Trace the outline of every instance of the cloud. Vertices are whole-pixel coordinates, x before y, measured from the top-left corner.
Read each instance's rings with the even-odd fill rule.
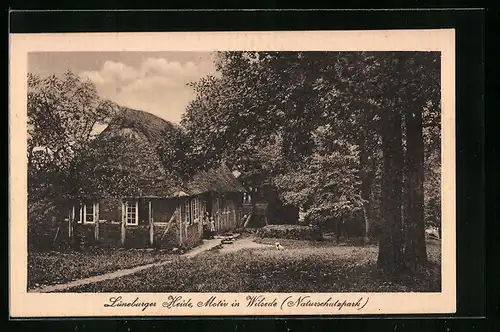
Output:
[[[80,76],[93,82],[96,86],[97,90],[102,97],[114,101],[121,105],[146,111],[173,122],[179,122],[187,104],[194,97],[193,93],[186,83],[197,80],[205,75],[214,73],[215,69],[211,58],[202,59],[198,62],[188,61],[189,62],[170,61],[164,58],[147,58],[136,67],[130,66],[120,62],[106,61],[98,71],[83,71]]]
[[[119,62],[110,61],[106,61],[103,66],[101,71],[101,75],[108,78],[113,79],[125,81],[133,80],[141,76],[141,73],[135,69],[124,64]]]
[[[101,85],[106,83],[105,79],[101,76],[100,72],[94,71],[86,71],[82,73],[79,75],[83,78],[88,79],[97,85]]]
[[[164,87],[176,87],[180,85],[175,81],[167,77],[161,76],[146,76],[135,80],[128,84],[122,87],[121,91],[127,93],[133,93],[140,92],[145,90],[148,91],[153,90],[160,89]]]
[[[84,71],[79,75],[92,81],[97,85],[101,85],[117,83],[129,82],[137,79],[141,77],[142,73],[136,69],[119,62],[111,61],[106,61],[102,67],[99,71]]]
[[[170,62],[163,58],[149,58],[143,62],[141,66],[142,73],[145,75],[152,74],[162,75],[170,77],[177,77],[180,79],[188,80],[194,77],[199,77],[204,74],[204,69],[193,62],[190,61],[185,63],[182,63],[175,61]]]

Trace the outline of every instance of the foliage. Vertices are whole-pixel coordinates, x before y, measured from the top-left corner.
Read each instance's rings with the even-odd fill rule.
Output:
[[[162,164],[165,170],[170,170],[172,179],[173,178],[179,183],[186,180],[195,173],[196,168],[193,162],[190,162],[192,154],[192,142],[183,127],[179,126],[175,126],[174,128],[170,128],[162,132],[162,141],[157,147],[157,153],[160,155]]]
[[[182,123],[193,138],[194,150],[198,160],[208,160],[210,164],[222,160],[229,161],[243,172],[242,178],[252,187],[268,188],[278,194],[282,204],[291,204],[304,208],[308,217],[322,224],[334,218],[349,219],[363,211],[366,236],[374,223],[378,234],[394,243],[383,248],[393,248],[395,253],[403,251],[403,224],[400,217],[402,209],[406,208],[407,244],[424,250],[422,221],[423,215],[423,181],[422,146],[431,151],[439,144],[440,90],[440,58],[437,52],[220,52],[216,62],[219,76],[210,76],[191,84],[197,97],[188,107]],[[435,212],[437,204],[436,196],[432,194],[434,198],[427,199],[425,206]],[[424,142],[422,136],[422,128],[429,128]],[[436,187],[436,182],[427,180],[426,185]],[[406,183],[412,183],[403,187],[403,175]]]
[[[83,81],[73,73],[68,71],[61,78],[54,75],[43,78],[33,74],[28,74],[28,138],[29,160],[35,167],[47,164],[56,167],[65,168],[81,150],[86,148],[88,142],[95,137],[95,125],[106,124],[113,114],[115,107],[111,102],[103,100],[99,97],[93,84],[89,81]],[[38,154],[44,157],[41,161],[32,154],[35,147],[44,152]]]
[[[124,129],[110,130],[105,132],[89,146],[88,150],[82,154],[78,162],[72,170],[71,180],[77,185],[73,193],[74,197],[83,198],[119,197],[139,195],[146,181],[147,186],[155,180],[159,181],[165,177],[165,171],[155,149],[144,135],[126,128]]]
[[[38,200],[43,198],[60,201],[68,198],[71,194],[73,183],[70,171],[87,150],[91,141],[95,138],[97,126],[106,124],[116,111],[117,107],[112,103],[99,97],[93,84],[89,81],[83,81],[73,73],[68,71],[61,77],[55,76],[41,77],[32,73],[28,74],[28,179],[29,183],[28,194],[30,201]]]
[[[425,162],[425,176],[424,188],[425,210],[425,222],[426,226],[433,226],[439,229],[441,228],[441,164],[439,151],[434,151],[427,156]]]
[[[285,239],[308,240],[320,240],[322,237],[320,230],[316,227],[296,225],[268,225],[257,230],[256,235],[261,238],[276,238]]]
[[[197,97],[188,107],[183,122],[200,154],[199,159],[215,162],[222,159],[230,163],[243,172],[242,179],[251,187],[272,187],[279,195],[283,203],[309,207],[313,213],[328,211],[332,205],[336,207],[333,215],[345,210],[348,204],[358,205],[359,199],[355,181],[346,186],[335,177],[347,168],[337,171],[336,166],[354,161],[351,154],[343,158],[346,151],[355,153],[355,147],[342,148],[350,143],[339,139],[333,147],[328,142],[339,135],[332,135],[337,126],[331,126],[331,117],[339,113],[325,101],[336,96],[335,91],[324,91],[319,86],[322,78],[331,73],[328,60],[334,61],[339,55],[328,53],[274,52],[228,52],[219,54],[217,64],[221,77],[209,77],[192,84]],[[326,193],[332,186],[336,186],[334,203],[329,201],[332,197]],[[317,176],[319,171],[334,172],[324,177]],[[303,187],[311,180],[314,187],[308,191]]]
[[[342,143],[337,142],[338,147],[335,151],[324,155],[317,153],[308,158],[295,169],[283,174],[279,174],[273,179],[273,183],[279,188],[283,199],[287,203],[304,207],[306,212],[305,218],[323,223],[334,218],[344,218],[357,212],[362,207],[358,189],[359,183],[356,146],[348,145],[341,146]]]
[[[358,214],[364,204],[369,203],[370,221],[380,225],[380,184],[382,160],[380,154],[380,118],[389,108],[405,110],[423,107],[425,125],[430,128],[426,146],[433,151],[438,143],[439,131],[434,129],[439,120],[439,85],[434,68],[440,63],[433,53],[383,52],[220,52],[215,65],[219,75],[206,77],[192,84],[196,97],[188,106],[182,122],[193,141],[193,159],[208,165],[224,160],[243,172],[242,179],[248,187],[263,188],[277,192],[282,204],[291,204],[305,208],[309,218],[323,223],[333,218],[347,219]]]
[[[441,230],[441,134],[441,121],[439,107],[439,102],[427,103],[423,109],[423,128],[424,150],[425,159],[424,160],[424,180],[425,220],[426,226],[434,226]]]
[[[51,217],[57,214],[56,207],[52,201],[48,200],[40,200],[36,201],[33,201],[28,204],[28,216],[32,218],[29,219],[30,222],[28,226],[28,251],[39,250],[44,251],[52,248],[53,240],[60,222],[59,220],[55,220]]]

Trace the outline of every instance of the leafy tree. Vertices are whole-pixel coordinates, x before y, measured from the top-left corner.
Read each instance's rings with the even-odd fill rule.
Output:
[[[357,147],[343,142],[335,142],[339,145],[336,150],[325,153],[316,153],[295,166],[297,168],[276,176],[273,182],[279,188],[284,202],[302,207],[306,210],[306,218],[321,224],[327,224],[336,220],[340,220],[354,214],[361,209],[361,201],[358,190],[359,184],[358,168],[357,167],[358,155]]]
[[[116,111],[117,107],[112,103],[99,97],[93,84],[89,81],[83,81],[76,75],[69,71],[60,77],[54,75],[43,77],[29,73],[27,78],[28,82],[27,110],[28,120],[28,198],[30,202],[47,201],[49,205],[58,206],[71,197],[74,183],[71,178],[72,170],[78,162],[87,152],[90,143],[95,137],[97,133],[95,129],[99,125],[105,125]]]
[[[349,86],[339,72],[342,68],[335,66],[345,60],[341,57],[342,53],[309,52],[305,53],[289,52],[228,52],[220,54],[217,66],[221,77],[208,77],[192,85],[197,97],[188,107],[183,123],[203,155],[199,160],[213,160],[222,159],[229,161],[243,172],[245,181],[250,179],[251,185],[273,187],[277,190],[283,202],[307,207],[306,203],[287,199],[290,188],[281,188],[280,176],[301,169],[296,165],[304,165],[301,161],[317,154],[317,131],[328,123],[330,135],[327,140],[323,139],[323,153],[333,153],[338,149],[337,145],[328,145],[328,140],[342,139],[348,144],[357,144],[364,139],[353,134],[345,139],[347,129],[339,129],[356,127],[360,112],[353,114],[344,111],[353,102],[340,93],[341,86]],[[276,153],[270,158],[261,152],[272,146]],[[356,193],[351,195],[360,203],[359,187],[353,182]],[[359,175],[358,164],[354,163],[355,173]],[[335,77],[335,84],[330,84],[329,77]],[[355,71],[351,69],[349,76]]]
[[[325,221],[339,215],[343,218],[362,209],[365,222],[365,233],[367,240],[370,233],[377,233],[379,238],[379,266],[392,272],[399,272],[403,267],[404,254],[408,260],[424,262],[414,257],[424,257],[423,218],[422,189],[423,183],[432,183],[422,177],[422,153],[432,156],[438,144],[436,127],[427,124],[439,121],[439,85],[435,69],[438,62],[433,54],[392,52],[222,52],[215,64],[220,76],[211,76],[192,84],[196,94],[195,100],[188,106],[183,123],[193,142],[193,154],[198,163],[203,160],[206,165],[222,160],[228,161],[250,175],[248,179],[256,186],[263,185],[274,188],[283,202],[305,207],[314,219]],[[402,214],[403,204],[407,207],[403,224]],[[426,206],[433,206],[435,201],[426,200]]]
[[[141,189],[146,186],[150,187],[159,182],[164,183],[167,174],[155,149],[144,135],[125,129],[107,130],[91,143],[86,151],[75,161],[75,165],[69,169],[71,174],[68,178],[72,186],[71,197],[80,200],[84,199],[119,198],[126,196],[133,196],[142,195]]]
[[[31,162],[35,148],[44,149],[54,166],[65,167],[75,155],[87,146],[88,142],[96,136],[95,125],[106,124],[116,109],[110,101],[100,99],[93,84],[89,81],[83,81],[69,70],[61,77],[53,75],[43,78],[34,74],[28,74],[28,149],[28,161]]]
[[[172,128],[168,128],[162,132],[162,141],[156,148],[158,153],[161,157],[161,161],[164,169],[170,171],[170,180],[178,184],[186,180],[195,173],[195,171],[201,167],[196,167],[193,156],[193,145],[191,140],[182,126],[175,126]]]
[[[408,207],[405,216],[405,262],[411,264],[426,264],[427,258],[425,239],[424,208],[425,204],[424,193],[424,178],[425,170],[424,166],[425,154],[425,149],[423,131],[423,114],[426,113],[427,117],[432,116],[435,121],[439,122],[440,87],[439,83],[440,73],[440,60],[437,53],[414,53],[403,56],[404,68],[401,76],[406,88],[403,102],[405,103],[404,114],[406,133],[406,170],[407,174],[406,197]]]
[[[332,72],[317,79],[314,84],[314,89],[322,93],[318,96],[324,109],[323,114],[331,125],[334,137],[345,139],[359,147],[359,156],[358,167],[360,199],[362,203],[365,228],[365,242],[369,242],[371,236],[375,231],[371,228],[375,222],[374,207],[374,198],[372,190],[377,168],[375,152],[380,150],[380,135],[377,129],[381,110],[380,91],[377,92],[377,88],[383,85],[384,81],[379,82],[380,70],[380,56],[369,52],[341,52],[323,58],[326,70]]]
[[[394,170],[388,172],[384,165],[385,175],[382,175],[382,225],[385,230],[381,232],[380,241],[381,248],[379,264],[390,270],[397,270],[401,269],[402,251],[405,262],[421,264],[426,262],[426,255],[424,231],[424,198],[423,194],[424,172],[424,150],[422,116],[424,112],[428,122],[424,126],[434,126],[439,120],[439,59],[436,53],[394,52],[373,54],[363,53],[351,57],[351,61],[360,61],[364,64],[362,68],[358,68],[349,81],[347,95],[361,95],[361,100],[348,103],[350,111],[356,110],[357,104],[365,105],[356,124],[360,125],[360,130],[354,132],[351,128],[342,135],[348,137],[358,131],[359,143],[361,147],[370,142],[370,136],[377,136],[372,130],[378,128],[382,136],[384,163]],[[406,173],[407,184],[403,201],[407,207],[404,224],[405,234],[403,246],[400,233],[399,179],[402,166]],[[362,184],[362,192],[371,181],[373,172],[366,172],[374,169],[369,161],[373,160],[373,150],[368,148],[360,156],[367,154],[365,160],[360,161]],[[406,122],[394,125],[397,131],[388,127],[391,121],[401,122],[401,116]],[[405,152],[406,158],[403,165],[400,158],[401,151]],[[388,109],[394,113],[395,119],[387,116]],[[390,208],[385,202],[391,201],[396,204]],[[376,140],[371,140],[371,147],[377,147]],[[389,240],[385,241],[385,234],[391,233]],[[376,118],[383,120],[378,127]],[[388,264],[383,263],[385,258],[392,262]],[[391,242],[390,246],[383,246],[384,242]],[[390,186],[383,186],[390,181],[394,181]],[[407,130],[399,135],[401,127]],[[387,232],[387,224],[392,232]],[[396,191],[396,196],[389,191]],[[433,136],[434,144],[437,136]],[[358,80],[356,76],[364,78]]]

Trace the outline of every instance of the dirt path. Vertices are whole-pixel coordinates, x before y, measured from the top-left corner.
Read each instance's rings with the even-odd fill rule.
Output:
[[[124,269],[104,274],[86,278],[73,281],[68,283],[62,284],[44,286],[39,288],[28,290],[28,292],[46,293],[59,291],[88,284],[94,283],[110,279],[113,279],[128,275],[133,274],[146,269],[156,266],[160,266],[168,264],[172,261],[168,260],[166,261],[158,262],[127,269]]]
[[[123,269],[116,271],[82,279],[63,284],[51,285],[41,287],[29,290],[27,291],[30,292],[43,293],[54,292],[84,285],[121,277],[136,273],[143,270],[158,266],[166,265],[172,262],[172,258],[168,260],[162,261],[145,265],[139,266],[133,268]],[[209,240],[204,240],[204,243],[197,247],[196,247],[184,254],[180,255],[182,257],[191,258],[201,253],[209,250],[217,246],[221,243],[221,239],[213,239]],[[239,241],[235,241],[236,244]]]
[[[250,238],[245,238],[239,239],[235,241],[231,244],[227,244],[223,245],[221,249],[218,250],[222,253],[224,253],[233,252],[244,249],[256,249],[273,247],[273,245],[262,244],[254,242],[254,238],[248,237]]]

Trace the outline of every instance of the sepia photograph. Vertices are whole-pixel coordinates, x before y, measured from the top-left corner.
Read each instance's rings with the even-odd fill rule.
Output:
[[[255,294],[243,296],[242,307],[284,306],[281,302],[264,294],[354,294],[434,294],[443,292],[443,216],[443,139],[442,52],[438,50],[335,50],[331,50],[143,50],[116,50],[32,51],[26,53],[27,65],[24,78],[26,107],[24,156],[26,163],[25,277],[24,291],[27,295],[47,293],[79,295],[109,293],[103,307],[156,307],[149,301],[143,304],[140,294],[165,293],[163,307],[190,307],[190,299],[182,294]],[[326,296],[323,300],[288,296],[287,307],[320,307],[331,311],[340,306],[365,307],[370,296],[361,295],[349,302]],[[203,301],[206,307],[224,307],[224,299],[208,296]]]

